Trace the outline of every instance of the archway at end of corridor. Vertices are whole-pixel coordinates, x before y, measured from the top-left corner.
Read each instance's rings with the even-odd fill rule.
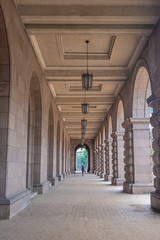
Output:
[[[75,149],[75,158],[74,165],[75,173],[79,172],[80,171],[81,171],[82,164],[83,165],[86,172],[90,172],[90,150],[88,145],[86,144],[83,145],[83,148],[80,143]]]

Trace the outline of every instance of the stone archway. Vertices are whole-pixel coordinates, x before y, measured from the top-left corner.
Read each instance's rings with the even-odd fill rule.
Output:
[[[53,111],[52,104],[50,104],[49,112],[49,116],[48,120],[49,118],[48,127],[48,148],[47,165],[47,180],[53,185],[55,184],[55,180],[53,178],[53,170],[54,172],[53,165],[53,146],[54,142],[53,144],[54,136],[54,124]]]
[[[61,170],[62,162],[61,164],[62,158],[61,160],[62,154],[61,149],[62,151],[61,144],[61,134],[60,123],[58,120],[57,127],[57,146],[56,150],[57,148],[56,157],[56,176],[57,176],[59,181],[61,181],[63,177],[62,178]]]
[[[87,172],[90,172],[90,149],[88,145],[86,144],[84,144],[83,147],[87,150],[88,154],[88,167]],[[78,144],[75,149],[74,154],[74,168],[76,171],[76,151],[83,146],[80,145],[82,144]]]
[[[38,191],[37,188],[40,183],[41,162],[41,135],[42,115],[42,110],[41,95],[39,81],[35,73],[32,76],[30,87],[29,105],[28,118],[28,137],[27,158],[27,164],[26,183],[26,187],[32,191]]]
[[[113,171],[112,184],[115,185],[123,185],[124,180],[124,142],[123,138],[124,134],[124,127],[123,129],[122,124],[124,121],[124,108],[122,100],[120,99],[118,103],[117,112],[117,118],[116,131],[111,135],[113,139],[112,148],[113,146],[112,153],[113,151],[112,159],[113,167]]]
[[[0,46],[1,50],[0,61],[0,146],[1,150],[0,159],[0,166],[3,171],[0,171],[0,180],[1,178],[0,185],[0,196],[1,198],[5,198],[6,192],[6,186],[7,166],[6,168],[7,162],[7,143],[8,139],[7,138],[8,134],[9,114],[9,108],[10,88],[10,57],[8,39],[7,32],[5,24],[5,22],[1,6],[0,4]]]
[[[132,114],[132,118],[127,119],[124,123],[125,131],[125,148],[126,146],[125,155],[125,176],[126,180],[124,184],[124,191],[131,193],[150,193],[153,189],[153,176],[152,172],[151,147],[151,135],[150,122],[149,118],[151,113],[150,114],[150,109],[147,105],[146,99],[151,95],[150,77],[146,68],[143,66],[138,69],[138,70],[135,76],[134,88],[133,93]]]
[[[101,137],[100,142],[101,140],[101,143],[99,147],[100,149],[100,156],[101,166],[100,175],[99,173],[100,177],[100,178],[104,178],[105,174],[105,139],[106,129],[105,124],[102,128]]]
[[[66,154],[65,151],[65,143],[66,145],[65,141],[65,137],[64,130],[63,128],[62,139],[62,165],[61,169],[62,169],[63,178],[65,178],[66,177],[65,168],[66,155],[64,154]]]
[[[113,117],[109,116],[108,127],[108,136],[106,140],[105,139],[106,147],[106,153],[105,151],[106,157],[106,171],[105,180],[107,181],[111,181],[112,177],[113,177],[112,172],[112,143],[113,141],[111,136],[112,134],[112,118]]]

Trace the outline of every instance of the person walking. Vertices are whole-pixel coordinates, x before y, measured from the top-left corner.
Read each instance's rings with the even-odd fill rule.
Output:
[[[83,177],[84,175],[85,170],[83,165],[83,163],[81,168],[82,174]]]

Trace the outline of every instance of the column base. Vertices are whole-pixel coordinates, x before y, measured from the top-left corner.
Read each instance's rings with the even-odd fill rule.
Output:
[[[63,179],[66,179],[66,173],[63,173]]]
[[[111,182],[112,185],[117,186],[122,186],[124,181],[125,181],[125,178],[118,178],[112,177]]]
[[[94,170],[94,171],[95,176],[97,171],[95,170]]]
[[[58,180],[59,182],[63,181],[63,174],[62,174],[58,176]]]
[[[50,182],[48,180],[44,182],[39,184],[34,184],[33,186],[33,190],[34,192],[38,192],[38,194],[44,194],[49,191],[50,186]]]
[[[156,193],[155,191],[153,192],[151,192],[151,207],[159,211],[160,211],[160,193]]]
[[[149,183],[130,183],[124,182],[123,185],[123,190],[125,193],[134,194],[147,194],[151,193],[154,189],[153,184]]]
[[[97,171],[97,176],[100,176],[100,172]]]
[[[104,178],[104,173],[100,173],[100,178]]]
[[[7,198],[0,198],[0,218],[5,219],[9,219],[16,215],[18,213],[29,205],[31,201],[31,194],[30,190],[27,189],[23,191],[13,195]]]
[[[113,176],[111,175],[105,175],[104,178],[105,181],[111,182]]]
[[[52,186],[56,186],[58,183],[58,178],[56,177],[52,177],[54,178],[49,178],[48,180]]]

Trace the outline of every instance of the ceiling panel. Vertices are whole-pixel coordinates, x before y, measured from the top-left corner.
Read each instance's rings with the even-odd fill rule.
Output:
[[[15,0],[19,12],[34,49],[54,98],[67,130],[73,139],[80,139],[81,135],[81,119],[85,118],[81,111],[81,105],[85,100],[85,94],[82,88],[81,75],[86,72],[86,40],[90,40],[89,47],[89,72],[93,74],[93,86],[92,90],[86,92],[86,100],[90,107],[89,113],[85,116],[88,122],[85,139],[94,139],[107,113],[110,109],[127,78],[142,50],[160,15],[160,1],[154,0],[55,0]]]

